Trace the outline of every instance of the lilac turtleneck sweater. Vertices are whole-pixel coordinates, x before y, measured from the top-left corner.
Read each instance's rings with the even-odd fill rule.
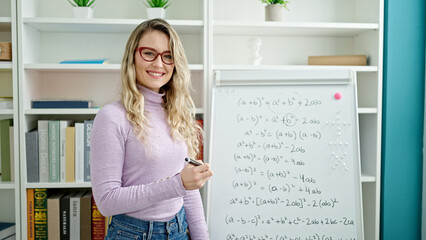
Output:
[[[167,122],[167,115],[162,105],[164,94],[160,94],[138,85],[139,89],[145,98],[145,109],[149,123],[149,136],[145,138],[145,143],[138,141],[132,127],[126,116],[126,111],[121,102],[114,102],[103,107],[95,117],[91,139],[91,178],[93,194],[100,211],[104,216],[123,214],[136,218],[151,221],[169,221],[184,205],[190,234],[192,240],[204,240],[209,239],[200,195],[198,190],[187,191],[183,186],[180,173],[185,164],[184,158],[188,156],[186,142],[174,141],[170,134],[170,128]]]

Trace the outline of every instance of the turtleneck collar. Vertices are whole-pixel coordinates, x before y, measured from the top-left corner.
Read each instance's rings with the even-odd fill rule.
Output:
[[[163,100],[163,98],[161,98],[165,95],[164,91],[163,93],[158,93],[151,90],[139,84],[137,84],[137,87],[143,95],[145,100],[145,104],[149,103],[157,105],[160,104],[162,104]]]

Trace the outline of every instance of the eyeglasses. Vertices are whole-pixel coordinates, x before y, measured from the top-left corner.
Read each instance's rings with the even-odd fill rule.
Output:
[[[162,62],[167,65],[169,65],[173,64],[173,57],[170,51],[166,51],[162,53],[159,53],[154,49],[147,47],[140,47],[135,50],[138,51],[140,55],[144,60],[148,62],[152,62],[157,59],[157,58],[160,54]]]

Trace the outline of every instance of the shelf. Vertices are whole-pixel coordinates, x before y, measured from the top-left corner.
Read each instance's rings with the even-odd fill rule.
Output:
[[[374,176],[362,175],[361,178],[361,182],[364,183],[371,183],[376,182],[376,178]]]
[[[28,115],[76,115],[74,114],[81,115],[96,115],[99,110],[100,109],[95,108],[85,109],[64,109],[59,108],[55,109],[29,109],[25,110],[25,114]]]
[[[59,182],[55,183],[49,182],[40,182],[38,183],[27,183],[26,186],[27,190],[29,188],[90,188],[91,186],[91,182],[75,183],[76,182],[71,183],[67,182]]]
[[[259,66],[245,65],[213,65],[213,70],[269,70],[312,70],[316,69],[321,70],[331,69],[329,70],[344,69],[353,70],[359,72],[377,72],[378,69],[377,66],[324,66],[302,65],[263,65]]]
[[[271,35],[276,36],[276,35],[299,36],[323,36],[346,37],[354,37],[370,31],[374,31],[379,29],[379,25],[374,23],[343,23],[299,22],[241,22],[217,21],[213,21],[213,33],[220,35],[253,35],[260,36]]]
[[[28,63],[23,66],[27,70],[32,70],[40,72],[121,72],[121,64],[69,64],[47,63],[39,63],[31,64],[33,63]],[[189,69],[193,71],[202,71],[204,68],[202,64],[190,64]]]
[[[68,32],[97,33],[130,33],[142,22],[147,19],[100,19],[96,18],[90,19],[62,18],[23,18],[24,24],[29,25],[43,32]],[[190,34],[203,33],[203,21],[199,20],[168,20],[168,21],[178,33]]]
[[[376,114],[378,113],[377,108],[364,108],[360,107],[359,109],[358,107],[358,113],[361,114]]]
[[[0,115],[11,115],[12,116],[14,112],[13,113],[13,109],[0,109]]]
[[[0,32],[5,31],[10,32],[11,30],[11,23],[12,21],[10,17],[0,17]]]
[[[11,61],[0,61],[0,71],[3,70],[12,70],[12,66],[13,66]]]
[[[0,189],[15,189],[15,183],[9,182],[0,182]]]
[[[93,109],[29,109],[25,110],[25,114],[28,115],[95,115],[98,113],[99,109],[91,108]],[[204,112],[203,108],[196,108],[196,114],[203,114]],[[13,113],[12,109],[11,111],[11,115]],[[2,114],[1,110],[0,114]]]

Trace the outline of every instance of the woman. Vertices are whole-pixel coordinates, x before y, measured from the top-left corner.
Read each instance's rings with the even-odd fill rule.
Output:
[[[93,195],[100,211],[105,216],[113,216],[111,221],[106,239],[187,239],[187,226],[192,240],[201,239],[209,239],[199,190],[212,175],[209,165],[204,163],[200,166],[185,165],[185,157],[194,158],[198,151],[201,130],[194,118],[195,107],[189,93],[190,83],[190,75],[187,62],[179,36],[165,20],[154,19],[143,22],[133,31],[127,43],[122,63],[121,77],[122,81],[121,101],[106,105],[96,115],[91,138],[91,176]]]

